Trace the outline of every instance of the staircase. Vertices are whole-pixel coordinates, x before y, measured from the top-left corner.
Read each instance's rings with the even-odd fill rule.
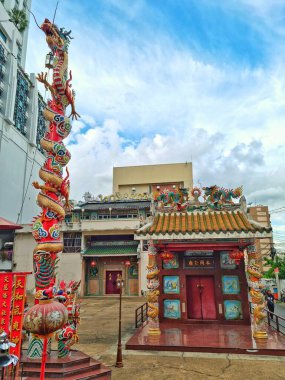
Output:
[[[76,350],[71,350],[71,356],[67,358],[57,359],[57,351],[52,351],[50,357],[47,358],[45,373],[45,379],[50,379],[57,380],[61,379],[76,380],[88,380],[90,379],[111,380],[111,370],[100,363],[100,362],[93,359],[81,352]],[[23,380],[28,380],[39,379],[40,377],[41,360],[37,359],[29,359],[25,350],[24,350],[21,358],[20,371]]]

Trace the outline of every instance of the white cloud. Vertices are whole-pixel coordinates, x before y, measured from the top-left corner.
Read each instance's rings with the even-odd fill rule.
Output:
[[[244,185],[245,195],[253,202],[268,204],[272,207],[283,206],[285,135],[282,130],[285,123],[285,66],[282,55],[283,47],[272,46],[271,63],[253,68],[235,65],[219,60],[208,61],[195,55],[168,35],[154,34],[152,39],[144,39],[143,35],[137,40],[126,31],[124,39],[107,32],[98,20],[91,24],[87,22],[79,22],[75,16],[78,8],[74,6],[73,14],[69,14],[68,22],[75,38],[70,45],[70,67],[73,72],[77,111],[82,115],[82,119],[74,123],[72,133],[68,140],[72,156],[70,166],[73,196],[79,199],[82,194],[88,190],[95,194],[111,192],[112,166],[148,164],[193,161],[196,181],[200,179],[205,184],[215,184],[232,187]],[[29,44],[28,70],[37,72],[42,70],[47,49],[43,33],[33,27]],[[274,28],[275,11],[265,0],[244,1],[245,9],[252,9],[270,29]],[[129,17],[140,9],[141,1],[137,8],[130,10]],[[67,22],[59,12],[56,20]],[[267,21],[265,15],[271,15]],[[122,23],[121,28],[127,27]]]

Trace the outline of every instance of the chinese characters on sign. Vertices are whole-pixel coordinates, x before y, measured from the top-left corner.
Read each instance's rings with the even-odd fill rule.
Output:
[[[11,330],[10,341],[16,344],[16,346],[10,348],[10,353],[20,357],[21,344],[22,332],[22,327],[24,310],[25,300],[26,276],[27,275],[15,275],[14,280],[13,304],[12,313],[11,326]]]
[[[204,258],[196,257],[198,258],[192,257],[190,258],[185,258],[185,268],[214,268],[214,258],[208,257]]]
[[[10,317],[11,309],[12,291],[13,281],[13,277],[12,273],[0,273],[0,290],[1,288],[0,297],[0,306],[1,304],[0,313],[0,331],[2,330],[9,334]]]

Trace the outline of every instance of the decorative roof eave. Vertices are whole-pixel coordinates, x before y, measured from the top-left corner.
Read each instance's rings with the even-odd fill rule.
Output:
[[[148,234],[150,233],[143,234],[140,228],[140,234],[135,234],[134,237],[135,240],[147,240],[151,239],[160,240],[179,240],[183,239],[183,240],[187,239],[192,240],[200,240],[223,239],[233,239],[237,238],[241,239],[256,238],[272,238],[272,233],[267,231],[262,232],[258,231],[250,232],[251,231],[245,232],[244,231],[238,232],[222,232],[218,233],[216,232],[208,233],[210,232],[202,233],[188,233],[182,234],[184,233],[162,234]]]
[[[0,217],[0,230],[14,230],[21,229],[24,227],[20,226],[22,225],[16,224],[4,218]]]

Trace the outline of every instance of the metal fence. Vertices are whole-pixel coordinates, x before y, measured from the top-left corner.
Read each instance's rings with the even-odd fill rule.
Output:
[[[135,327],[137,328],[142,325],[146,320],[147,322],[147,315],[148,305],[149,304],[145,303],[139,307],[135,310]]]
[[[272,328],[282,334],[285,335],[285,318],[282,317],[277,315],[277,314],[271,312],[267,309],[264,309],[267,315],[266,320],[267,324]],[[251,302],[250,304],[250,312],[252,315],[253,311],[253,306]]]

